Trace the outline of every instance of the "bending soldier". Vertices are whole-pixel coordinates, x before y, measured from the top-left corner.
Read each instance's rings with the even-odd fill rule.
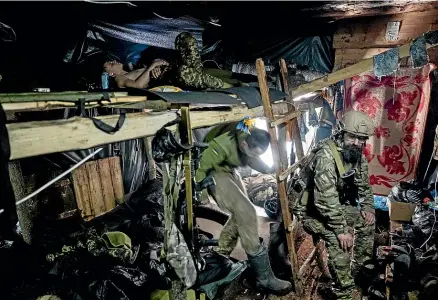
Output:
[[[291,290],[292,286],[290,282],[277,279],[272,272],[266,248],[260,244],[258,230],[258,222],[255,208],[248,198],[246,190],[236,167],[248,166],[262,173],[272,173],[274,170],[263,163],[259,157],[267,150],[270,142],[270,136],[267,131],[254,128],[250,129],[250,134],[237,129],[237,122],[214,127],[203,140],[209,143],[209,147],[203,152],[195,180],[200,183],[208,173],[212,175],[216,183],[214,191],[209,191],[210,195],[215,199],[219,207],[231,213],[230,218],[222,230],[217,251],[222,254],[229,256],[236,245],[239,236],[243,248],[247,254],[250,265],[253,269],[258,287],[275,294],[286,294]]]

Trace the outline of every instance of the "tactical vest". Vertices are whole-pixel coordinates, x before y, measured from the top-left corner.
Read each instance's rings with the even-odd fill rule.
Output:
[[[289,204],[294,206],[288,208],[300,219],[301,219],[309,214],[313,208],[309,202],[309,200],[313,199],[313,195],[314,181],[313,183],[314,173],[313,167],[317,151],[321,149],[324,143],[328,143],[336,165],[339,176],[337,182],[337,189],[342,192],[346,183],[353,184],[353,182],[348,182],[348,180],[353,180],[352,175],[354,175],[353,168],[346,172],[335,143],[332,139],[328,138],[323,140],[322,140],[312,149],[310,153],[303,158],[299,163],[299,171],[294,174],[290,182],[288,190]]]

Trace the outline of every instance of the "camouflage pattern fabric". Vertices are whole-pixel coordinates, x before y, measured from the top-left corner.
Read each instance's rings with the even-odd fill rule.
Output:
[[[236,245],[239,236],[243,249],[249,254],[253,254],[257,252],[259,248],[258,222],[255,209],[248,197],[240,175],[235,172],[221,172],[213,174],[216,184],[216,192],[214,197],[219,207],[223,210],[230,212],[231,216],[222,231],[219,240],[219,246],[217,250],[220,253],[228,256],[233,250]]]
[[[130,239],[123,232],[114,232],[109,235],[113,237],[109,239],[107,233],[100,237],[94,228],[89,229],[80,237],[78,239],[74,245],[64,245],[61,252],[48,254],[45,259],[50,262],[55,262],[60,257],[71,254],[76,252],[85,251],[96,257],[105,256],[113,257],[123,263],[125,263],[129,261],[133,255],[133,251],[131,250]],[[111,242],[114,238],[115,235],[118,235],[117,241],[128,241],[130,242],[116,245],[112,245]]]
[[[354,279],[364,262],[372,258],[374,238],[374,225],[369,226],[365,225],[359,209],[351,206],[342,206],[342,212],[345,217],[347,225],[351,228],[351,233],[355,235],[355,239],[354,246],[350,254],[345,252],[340,248],[336,234],[317,219],[307,218],[303,220],[303,226],[306,231],[312,235],[315,243],[321,238],[325,241],[328,254],[328,261],[331,272],[337,282],[339,288],[334,291],[338,299],[351,299],[352,292],[355,286]]]
[[[323,143],[320,149],[316,152],[312,167],[313,173],[313,181],[302,199],[296,203],[296,210],[300,212],[297,216],[302,220],[304,229],[314,236],[315,243],[320,237],[325,241],[329,257],[329,265],[338,284],[338,288],[335,293],[339,299],[352,299],[352,293],[354,286],[354,278],[365,261],[372,258],[375,225],[368,226],[364,224],[364,220],[360,213],[362,209],[374,213],[373,193],[369,183],[367,159],[363,156],[358,165],[354,166],[344,163],[345,171],[355,167],[354,184],[357,188],[358,202],[348,200],[344,181],[339,175],[332,152],[327,144]],[[355,242],[351,254],[344,252],[340,247],[337,236],[342,233],[355,233]],[[337,148],[340,155],[341,143],[336,141]]]
[[[175,79],[178,86],[184,89],[218,89],[224,87],[224,81],[218,78],[205,73],[203,67],[196,39],[189,33],[183,32],[176,37],[175,44],[175,48],[179,53],[179,60],[176,72]]]
[[[179,278],[187,288],[192,287],[196,282],[197,277],[197,273],[194,260],[190,252],[182,234],[178,229],[173,222],[168,238],[166,258],[169,263]]]

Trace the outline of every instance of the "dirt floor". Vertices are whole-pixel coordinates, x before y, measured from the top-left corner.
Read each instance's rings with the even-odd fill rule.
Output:
[[[280,297],[272,295],[265,295],[255,292],[242,276],[228,286],[222,295],[217,299],[226,300],[294,300],[298,299],[313,300],[330,300],[330,280],[328,277],[328,270],[324,270],[324,277],[316,261],[308,269],[305,276],[306,280],[303,284],[304,296],[298,297],[293,293]],[[297,253],[300,267],[312,251],[314,247],[313,242],[310,236],[304,234],[303,237],[297,240],[296,248],[299,249]],[[255,206],[258,215],[259,225],[259,234],[263,239],[265,246],[269,241],[269,224],[273,221],[266,214],[262,208]],[[215,238],[219,237],[222,226],[206,220],[199,220],[197,221],[201,228],[213,234]],[[231,255],[234,258],[241,260],[246,260],[247,256],[239,243]],[[322,259],[325,260],[325,254]]]

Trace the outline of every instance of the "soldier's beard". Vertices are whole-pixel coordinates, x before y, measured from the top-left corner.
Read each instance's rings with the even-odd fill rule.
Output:
[[[355,145],[350,145],[348,146],[344,146],[342,152],[343,157],[345,162],[350,163],[355,163],[361,158],[362,152],[362,147]]]

